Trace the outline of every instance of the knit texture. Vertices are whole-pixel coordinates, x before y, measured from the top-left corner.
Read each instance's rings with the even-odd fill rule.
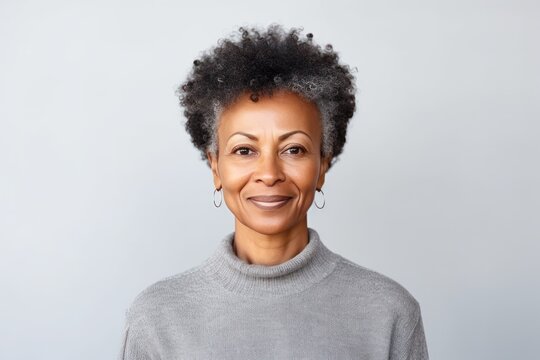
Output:
[[[312,359],[419,360],[429,360],[419,302],[402,286],[388,277],[359,265],[329,250],[314,229],[308,228],[309,242],[299,254],[283,263],[270,266],[249,264],[236,256],[233,249],[234,232],[223,238],[212,255],[198,266],[150,285],[137,296],[127,311],[119,360],[240,359]]]

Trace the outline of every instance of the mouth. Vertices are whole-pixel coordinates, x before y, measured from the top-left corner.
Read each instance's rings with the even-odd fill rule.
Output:
[[[254,196],[247,199],[260,209],[267,210],[274,210],[280,208],[290,201],[291,197],[287,196],[275,195],[269,196]]]

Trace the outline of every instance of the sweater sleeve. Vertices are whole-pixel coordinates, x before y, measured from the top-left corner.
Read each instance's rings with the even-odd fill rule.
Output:
[[[414,315],[409,323],[410,326],[404,326],[405,331],[396,330],[395,335],[397,337],[402,337],[401,339],[397,339],[394,343],[396,346],[395,352],[397,360],[429,360],[429,358],[425,336],[421,311],[418,303],[415,303]]]
[[[155,359],[150,352],[147,347],[148,342],[146,337],[144,334],[144,329],[132,323],[128,312],[126,312],[126,317],[124,325],[124,329],[122,335],[122,340],[119,353],[118,352],[117,360],[150,360]]]

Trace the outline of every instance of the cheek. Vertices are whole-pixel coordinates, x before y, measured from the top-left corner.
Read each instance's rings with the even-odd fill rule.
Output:
[[[314,193],[318,178],[318,164],[310,162],[302,165],[305,166],[295,166],[290,168],[288,172],[290,180],[295,183],[295,184],[303,194],[304,196],[308,193]]]
[[[307,161],[303,163],[284,164],[283,170],[288,180],[289,185],[292,183],[301,192],[303,197],[314,194],[316,185],[318,180],[319,163],[315,161]],[[220,175],[225,197],[234,200],[251,180],[253,171],[252,167],[248,166],[241,166],[230,163],[224,162],[219,166]]]
[[[233,164],[224,163],[218,168],[220,169],[221,181],[227,197],[233,197],[237,195],[243,188],[249,180],[249,172],[244,168],[238,166],[234,166]]]

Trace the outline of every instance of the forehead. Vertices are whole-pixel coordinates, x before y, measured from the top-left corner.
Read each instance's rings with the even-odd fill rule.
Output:
[[[321,132],[321,127],[320,114],[316,104],[303,98],[299,95],[288,91],[277,91],[271,96],[259,97],[258,102],[253,102],[250,98],[250,93],[245,93],[239,96],[237,100],[222,112],[220,119],[218,132],[222,134],[231,133],[237,131],[248,131],[254,133],[270,130],[280,132],[295,130],[302,130],[307,132],[316,134]]]

